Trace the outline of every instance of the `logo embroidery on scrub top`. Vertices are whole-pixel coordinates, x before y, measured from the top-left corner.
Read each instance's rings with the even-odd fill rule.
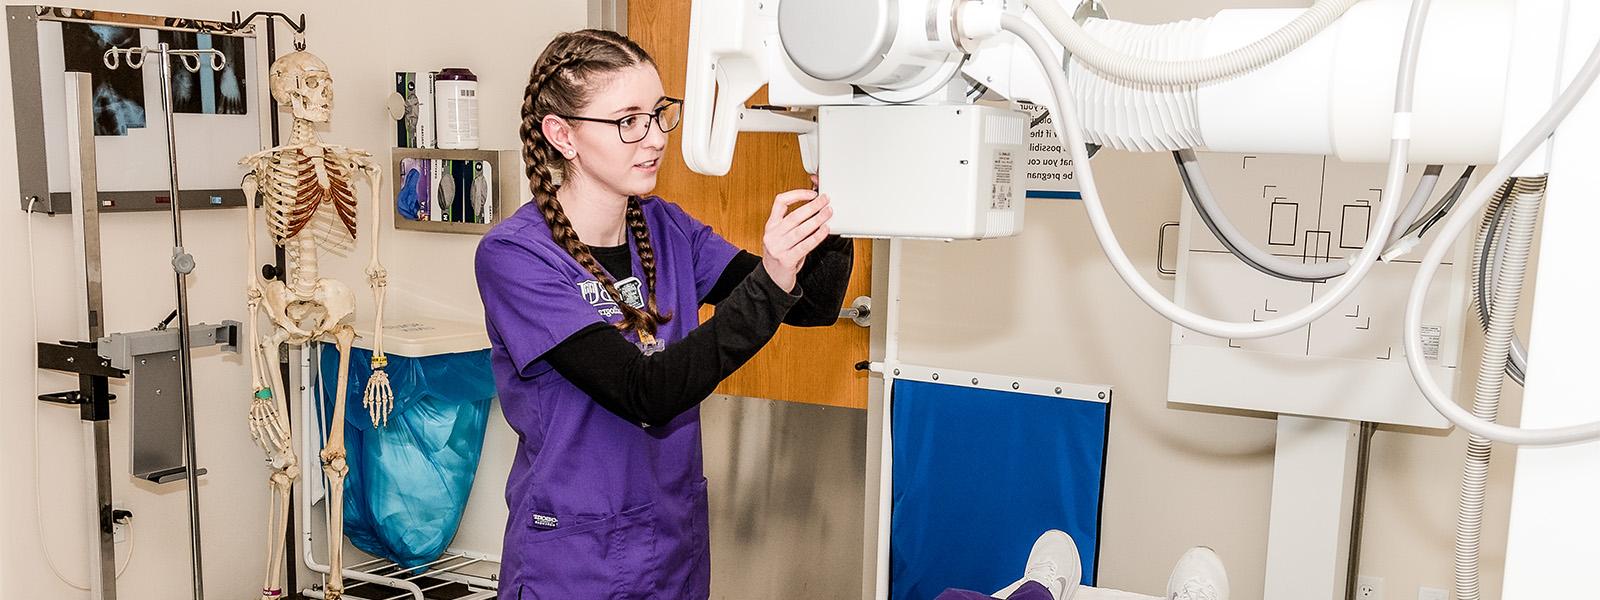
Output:
[[[537,528],[548,530],[557,528],[559,524],[558,518],[554,516],[535,513],[532,516],[532,525]]]
[[[615,301],[598,280],[587,280],[579,283],[577,287],[584,299],[597,309],[598,314],[604,317],[608,317],[622,315]],[[643,295],[642,282],[636,277],[630,277],[614,284],[617,290],[627,304],[642,310],[646,306]]]
[[[619,306],[598,280],[586,280],[578,284],[578,288],[584,299],[597,309],[598,314],[604,317],[618,316],[622,314]],[[646,304],[642,283],[637,277],[630,277],[614,284],[617,290],[627,304],[641,310],[645,308]],[[645,337],[634,342],[644,354],[649,355],[666,347],[665,342],[652,336],[642,336]]]

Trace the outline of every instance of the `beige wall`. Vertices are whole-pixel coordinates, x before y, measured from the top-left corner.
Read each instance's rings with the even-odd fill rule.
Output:
[[[556,31],[584,26],[587,3],[575,0],[501,1],[455,5],[416,1],[373,3],[284,1],[231,8],[196,0],[85,1],[78,7],[225,20],[232,8],[307,13],[309,49],[328,62],[335,77],[336,111],[327,141],[371,150],[387,169],[393,126],[381,109],[394,72],[465,65],[480,76],[482,147],[515,148],[521,92],[534,57]],[[0,127],[0,214],[0,353],[0,455],[6,458],[0,486],[0,600],[87,598],[51,576],[35,533],[36,521],[48,533],[51,554],[63,573],[80,583],[86,578],[86,535],[81,516],[88,489],[81,482],[82,438],[75,411],[42,406],[38,428],[42,487],[36,487],[29,461],[33,455],[33,295],[38,296],[38,340],[74,338],[79,317],[70,257],[70,218],[34,216],[38,289],[28,286],[27,214],[17,209],[13,129]],[[239,357],[209,351],[197,354],[195,372],[199,458],[210,471],[201,484],[207,591],[212,597],[243,598],[258,595],[265,554],[266,472],[244,424],[249,374]],[[119,564],[129,565],[119,584],[122,599],[188,597],[189,587],[185,493],[181,483],[158,487],[134,483],[127,474],[126,405],[114,403],[111,442],[116,503],[135,512],[131,563],[128,544],[117,545]],[[166,266],[171,231],[166,214],[104,216],[107,331],[144,330],[154,325],[174,305],[170,271]],[[427,289],[427,298],[469,316],[481,313],[469,268],[476,237],[390,231],[385,239],[385,261],[391,273],[391,301],[406,309],[407,289]],[[240,238],[244,215],[238,209],[187,213],[185,239],[199,266],[189,281],[193,321],[244,320],[242,272],[247,263]],[[364,256],[326,262],[327,272],[364,291]],[[8,56],[0,57],[0,115],[12,115]],[[47,372],[39,384],[44,392],[67,389],[72,381]],[[35,521],[35,489],[43,496],[42,519]],[[287,28],[280,29],[281,48],[290,49]],[[363,291],[360,310],[370,310],[371,299]]]
[[[1172,563],[1191,544],[1215,547],[1227,563],[1235,599],[1261,597],[1275,432],[1273,416],[1169,407],[1166,402],[1170,324],[1141,303],[1114,274],[1092,235],[1081,202],[1035,201],[1029,204],[1025,233],[1017,238],[969,243],[906,242],[902,278],[904,289],[900,349],[903,362],[1114,386],[1100,566],[1101,584],[1147,593],[1161,594]],[[1450,589],[1455,505],[1466,436],[1381,429],[1374,438],[1361,573],[1383,578],[1387,600],[1414,600],[1420,586]],[[1178,218],[1179,185],[1169,156],[1103,152],[1092,161],[1117,235],[1141,272],[1168,295],[1174,284],[1154,272],[1158,224]],[[1484,533],[1484,597],[1499,598],[1512,452],[1497,446]],[[1143,22],[1160,22],[1208,15],[1227,6],[1306,6],[1307,2],[1218,0],[1174,2],[1104,1],[1114,18]],[[1464,352],[1465,378],[1473,377],[1482,336],[1472,335]],[[1516,415],[1520,390],[1511,385],[1501,414]]]

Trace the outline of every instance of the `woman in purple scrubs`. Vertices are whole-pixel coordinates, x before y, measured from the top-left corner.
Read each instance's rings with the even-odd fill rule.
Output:
[[[512,599],[707,598],[709,591],[706,481],[703,476],[698,403],[765,344],[781,325],[831,326],[841,305],[853,258],[850,241],[828,234],[829,200],[808,189],[777,194],[766,222],[761,256],[743,252],[668,200],[650,196],[669,133],[679,123],[680,100],[666,96],[653,61],[636,43],[610,31],[586,30],[557,36],[532,68],[522,109],[523,156],[534,199],[483,237],[476,256],[476,274],[492,346],[492,362],[504,415],[520,439],[505,491],[510,513],[504,540],[499,597]],[[702,304],[716,305],[715,316],[700,324],[697,315]]]

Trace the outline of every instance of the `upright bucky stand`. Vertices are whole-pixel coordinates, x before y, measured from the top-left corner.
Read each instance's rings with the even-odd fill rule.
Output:
[[[104,335],[99,236],[99,201],[96,191],[91,80],[89,74],[68,74],[66,89],[68,114],[67,120],[73,205],[74,232],[77,243],[75,253],[84,273],[85,340],[38,344],[37,359],[39,368],[77,373],[79,377],[79,390],[41,395],[39,401],[78,406],[85,431],[86,454],[95,458],[88,472],[89,489],[96,490],[96,498],[91,508],[91,522],[97,525],[90,548],[91,559],[89,584],[91,595],[98,600],[115,600],[114,522],[129,517],[113,513],[109,450],[109,378],[123,378],[124,371],[111,367],[109,360],[99,356],[93,341]]]

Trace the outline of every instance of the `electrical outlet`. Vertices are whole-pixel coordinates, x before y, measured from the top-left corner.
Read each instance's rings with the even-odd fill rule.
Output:
[[[1418,600],[1450,600],[1450,595],[1448,591],[1443,589],[1426,587],[1420,587],[1418,595]]]
[[[114,544],[121,544],[127,542],[130,534],[132,513],[128,511],[123,507],[114,505],[112,516],[113,540]]]
[[[1383,600],[1383,582],[1382,578],[1366,576],[1358,576],[1355,598],[1358,600]]]

